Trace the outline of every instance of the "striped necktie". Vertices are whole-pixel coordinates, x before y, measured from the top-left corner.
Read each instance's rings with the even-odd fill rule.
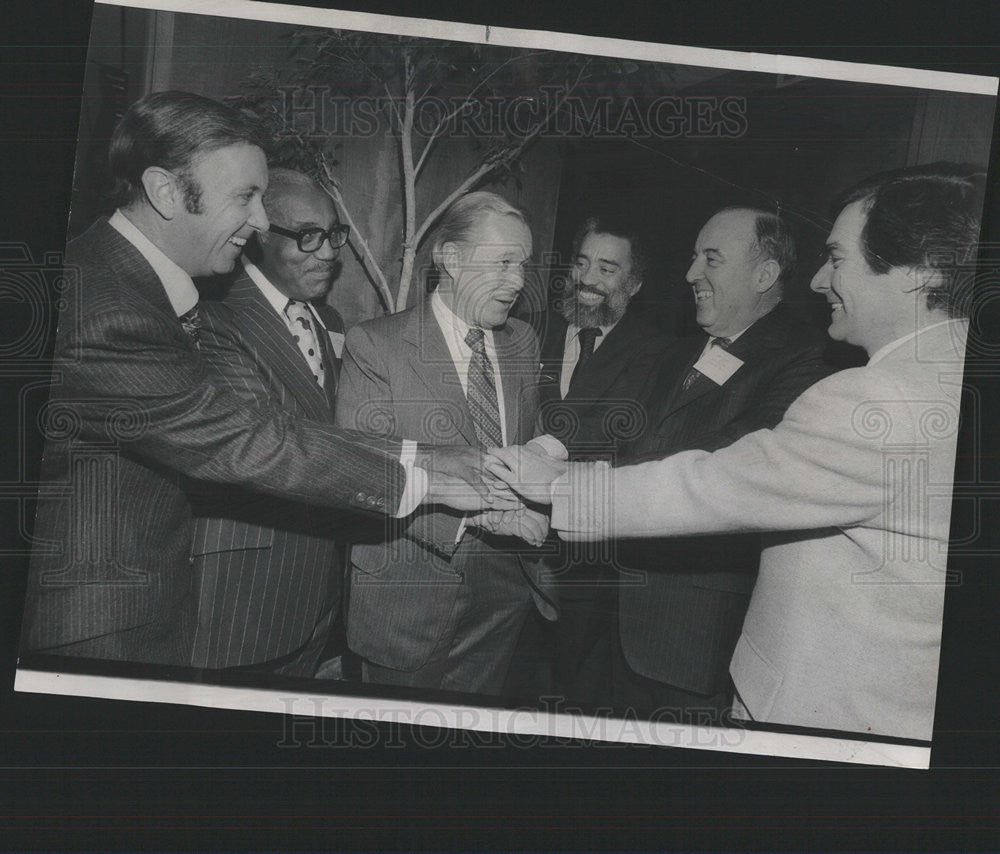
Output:
[[[185,333],[191,337],[196,347],[199,347],[199,333],[202,326],[199,309],[199,305],[197,302],[193,307],[183,314],[178,316]]]
[[[467,398],[476,434],[483,448],[503,447],[502,428],[500,420],[495,377],[492,366],[486,353],[483,328],[471,327],[465,338],[465,342],[473,352],[469,367],[467,386]]]

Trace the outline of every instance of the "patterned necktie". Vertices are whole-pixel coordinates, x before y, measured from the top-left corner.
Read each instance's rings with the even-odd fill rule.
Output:
[[[202,322],[200,316],[198,302],[193,307],[178,317],[186,334],[190,336],[194,342],[196,347],[199,347],[199,332],[202,326]]]
[[[697,378],[703,375],[696,368],[692,367],[682,383],[682,390],[687,391]],[[713,338],[710,346],[717,346],[724,350],[728,350],[732,343],[731,338]]]
[[[603,334],[602,330],[596,327],[588,327],[580,330],[578,336],[580,344],[580,352],[569,383],[571,384],[589,361],[593,355],[595,349],[596,339]]]
[[[290,300],[287,305],[285,311],[290,331],[318,384],[322,387],[325,379],[324,370],[319,344],[314,331],[311,314],[305,303],[300,301]]]
[[[465,342],[473,352],[469,367],[467,386],[467,398],[476,434],[483,448],[503,446],[502,429],[500,420],[496,386],[493,369],[486,353],[483,328],[471,327],[465,338]]]

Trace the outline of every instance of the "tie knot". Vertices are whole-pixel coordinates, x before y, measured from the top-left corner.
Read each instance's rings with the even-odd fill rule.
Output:
[[[581,346],[585,349],[592,351],[596,342],[596,339],[603,334],[602,330],[597,327],[587,327],[580,330],[579,335]]]
[[[484,330],[479,327],[471,327],[465,337],[465,343],[476,353],[485,353],[484,334]]]
[[[712,343],[713,346],[717,346],[724,350],[728,350],[732,343],[732,339],[723,337],[721,338],[713,338]]]

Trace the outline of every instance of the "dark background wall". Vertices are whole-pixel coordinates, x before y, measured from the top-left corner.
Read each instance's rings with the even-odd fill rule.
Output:
[[[822,305],[807,288],[830,224],[826,219],[831,200],[843,189],[873,172],[942,158],[987,163],[994,108],[993,98],[769,74],[663,65],[661,73],[627,78],[613,91],[620,104],[626,98],[643,108],[665,94],[684,100],[738,98],[745,120],[736,134],[631,135],[609,139],[607,134],[569,132],[538,141],[526,154],[518,180],[485,185],[525,208],[531,218],[539,266],[517,310],[540,323],[550,281],[565,275],[574,229],[587,214],[606,209],[625,211],[637,221],[654,258],[637,306],[666,330],[690,330],[691,296],[684,279],[696,233],[715,209],[727,204],[756,202],[779,206],[799,233],[801,265],[785,299],[808,321]],[[250,75],[288,63],[289,25],[119,8],[96,5],[88,62],[70,231],[80,233],[103,209],[99,191],[106,141],[116,119],[128,103],[147,92],[176,87],[219,98],[239,93]],[[388,276],[398,278],[401,199],[396,141],[385,135],[340,140],[338,173],[347,200]],[[428,164],[421,186],[420,215],[476,164],[479,153],[474,142],[443,140]],[[381,312],[375,293],[353,254],[344,251],[341,272],[330,298],[350,325]],[[422,292],[415,282],[410,302]],[[426,264],[426,246],[417,263]]]

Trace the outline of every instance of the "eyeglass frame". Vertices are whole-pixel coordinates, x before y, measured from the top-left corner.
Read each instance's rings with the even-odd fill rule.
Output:
[[[328,230],[315,227],[295,231],[273,224],[269,224],[269,231],[296,241],[298,249],[304,253],[313,253],[319,251],[325,242],[329,241],[332,249],[339,250],[347,243],[350,233],[350,225],[340,223]],[[301,243],[311,234],[320,234],[321,238],[315,249],[305,249]],[[342,240],[338,243],[334,243],[333,236],[342,234]]]

